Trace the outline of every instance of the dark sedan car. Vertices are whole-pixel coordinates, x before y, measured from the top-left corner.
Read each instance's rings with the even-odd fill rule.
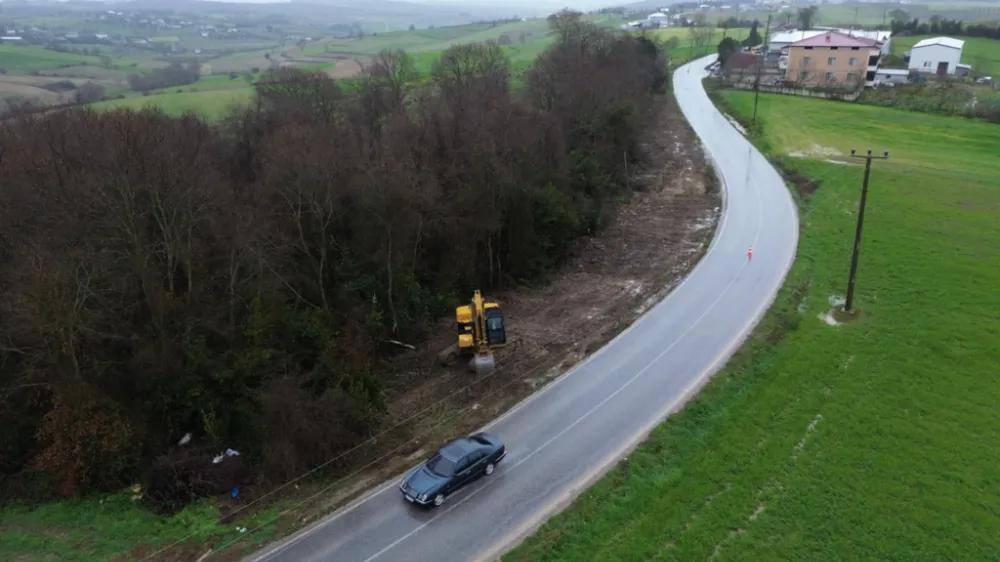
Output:
[[[481,432],[470,436],[457,439],[445,445],[422,465],[407,475],[399,487],[406,500],[424,506],[440,506],[449,495],[478,477],[492,474],[496,466],[506,455],[505,445],[496,437],[490,434]]]

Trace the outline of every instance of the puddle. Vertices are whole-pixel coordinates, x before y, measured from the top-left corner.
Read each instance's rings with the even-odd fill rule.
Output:
[[[837,326],[841,324],[836,318],[835,314],[842,310],[843,306],[846,302],[844,298],[837,295],[833,295],[828,298],[828,302],[831,308],[825,312],[818,315],[818,318],[831,326]]]

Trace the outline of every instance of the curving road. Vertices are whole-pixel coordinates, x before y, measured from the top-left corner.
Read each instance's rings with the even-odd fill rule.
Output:
[[[680,107],[714,161],[725,186],[726,203],[720,225],[709,251],[683,283],[618,337],[581,364],[487,427],[507,442],[508,456],[493,474],[456,493],[443,507],[425,512],[403,501],[395,480],[283,542],[252,556],[249,561],[322,561],[353,562],[431,560],[493,560],[524,538],[548,517],[563,507],[639,442],[659,422],[682,405],[736,350],[773,300],[794,258],[799,222],[791,197],[778,173],[713,106],[702,87],[703,68],[714,59],[714,55],[683,66],[674,73],[674,87]],[[753,246],[753,260],[747,260],[747,247]]]

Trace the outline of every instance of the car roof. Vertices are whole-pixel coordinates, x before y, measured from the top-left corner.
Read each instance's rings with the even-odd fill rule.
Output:
[[[440,454],[445,457],[451,460],[456,461],[472,451],[479,449],[482,445],[467,437],[462,437],[447,444],[440,449]]]

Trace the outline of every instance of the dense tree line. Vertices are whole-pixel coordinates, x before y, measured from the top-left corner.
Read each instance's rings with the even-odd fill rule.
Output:
[[[157,69],[147,74],[132,74],[128,76],[129,86],[135,91],[146,91],[192,84],[199,80],[201,73],[199,60],[193,60],[185,62],[174,61],[165,68]]]
[[[892,13],[891,30],[894,35],[906,34],[913,35],[939,34],[953,36],[980,37],[1000,40],[1000,24],[992,23],[968,23],[955,19],[947,19],[937,16],[933,16],[927,21],[922,21],[916,18],[910,19],[908,14],[901,10],[897,10]]]
[[[431,79],[417,85],[413,62],[404,52],[381,52],[362,79],[344,87],[326,76],[289,69],[272,70],[256,84],[256,103],[233,110],[219,127],[190,116],[174,118],[153,110],[97,113],[84,108],[16,118],[0,125],[0,425],[0,470],[8,490],[74,493],[119,488],[155,466],[190,431],[199,447],[238,449],[253,467],[273,481],[293,476],[370,437],[382,421],[384,377],[376,366],[391,339],[417,342],[431,319],[442,316],[474,288],[493,289],[543,275],[564,258],[573,239],[603,227],[657,105],[655,95],[667,86],[664,53],[645,38],[623,37],[582,22],[576,14],[561,13],[550,19],[559,39],[527,73],[524,94],[511,94],[509,63],[498,45],[461,45],[450,48],[433,66]]]

